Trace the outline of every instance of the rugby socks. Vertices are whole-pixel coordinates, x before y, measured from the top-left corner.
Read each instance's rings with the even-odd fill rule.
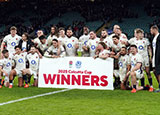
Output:
[[[13,80],[9,80],[10,85],[13,85]]]
[[[144,78],[142,78],[141,81],[141,86],[145,87],[144,86]]]
[[[1,83],[2,79],[0,79],[0,85],[3,85]]]
[[[132,85],[134,86],[132,87],[136,89],[136,85]]]
[[[25,82],[25,84],[28,84],[27,75],[23,75],[23,78]]]
[[[150,86],[152,86],[152,78],[147,79],[149,80]]]

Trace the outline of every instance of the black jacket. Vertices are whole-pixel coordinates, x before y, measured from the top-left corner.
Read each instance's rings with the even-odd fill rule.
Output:
[[[34,44],[29,38],[26,45],[28,46],[26,46],[27,52],[29,51],[32,45],[34,45]],[[22,39],[20,40],[18,45],[21,49],[22,51],[22,46],[23,40]]]
[[[155,58],[155,69],[156,75],[160,75],[160,33],[157,38],[156,45]]]

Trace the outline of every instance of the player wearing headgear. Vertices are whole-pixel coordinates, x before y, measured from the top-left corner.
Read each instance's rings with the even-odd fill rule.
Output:
[[[66,54],[64,49],[62,45],[61,46],[57,39],[53,39],[52,42],[52,47],[51,45],[45,53],[44,56],[47,57],[53,58],[64,57],[65,55]]]
[[[19,41],[21,38],[18,34],[17,36],[17,28],[14,26],[13,25],[10,29],[10,34],[4,37],[3,41],[1,45],[1,50],[2,52],[5,48],[5,44],[6,46],[6,48],[9,52],[9,56],[12,57],[15,52],[15,51],[14,47],[18,45]],[[2,59],[3,55],[1,52],[1,57]]]
[[[90,37],[90,38],[87,43],[87,46],[83,46],[83,49],[86,51],[90,50],[89,51],[89,55],[90,57],[94,57],[96,52],[96,48],[98,45],[100,39],[98,38],[97,38],[96,34],[92,31],[89,33]]]
[[[63,45],[65,48],[66,52],[66,56],[76,56],[77,55],[78,43],[78,39],[77,38],[73,36],[73,33],[71,29],[69,29],[71,28],[67,29],[67,34],[66,32],[67,36],[67,39],[64,40],[64,44]]]
[[[10,83],[9,88],[12,88],[13,86],[13,81],[15,76],[18,75],[18,86],[20,87],[24,86],[23,85],[22,70],[26,68],[26,58],[27,52],[22,53],[21,48],[17,46],[15,46],[15,50],[16,52],[14,56],[13,55],[13,59],[15,62],[15,68],[11,70],[9,77],[9,81]]]
[[[0,60],[0,88],[2,88],[1,79],[2,81],[2,76],[1,75],[5,76],[5,78],[4,83],[7,88],[9,85],[9,76],[12,68],[12,64],[13,64],[12,60],[9,56],[9,54],[8,49],[7,51],[6,49],[2,51],[4,58]]]

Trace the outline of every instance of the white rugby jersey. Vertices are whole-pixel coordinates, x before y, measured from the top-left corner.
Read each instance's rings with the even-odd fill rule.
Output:
[[[110,51],[105,49],[103,51],[99,53],[99,56],[102,56],[110,53]]]
[[[29,62],[29,68],[34,71],[38,71],[39,67],[39,61],[40,59],[38,54],[37,53],[31,54],[31,53],[27,55],[27,59]]]
[[[141,40],[136,40],[135,43],[136,47],[137,45],[138,53],[144,57],[148,56],[148,47],[150,43],[149,43],[148,39],[144,38]]]
[[[89,39],[88,43],[87,44],[88,49],[89,47],[89,51],[90,57],[94,57],[95,56],[96,48],[97,47],[100,40],[99,38],[94,38],[96,39]]]
[[[86,46],[88,41],[90,37],[89,33],[88,35],[83,34],[85,35],[80,36],[79,41],[80,42],[81,42],[83,46]]]
[[[51,38],[51,35],[49,35],[46,41],[49,47],[51,46],[52,42],[53,39],[57,39],[57,36],[53,35]]]
[[[62,37],[60,36],[56,39],[61,43],[59,44],[64,45],[64,41],[69,38],[66,37],[68,36]]]
[[[41,50],[42,50],[43,54],[49,47],[49,46],[47,42],[47,40],[45,44],[40,43],[37,47]]]
[[[51,45],[45,53],[44,56],[47,57],[51,57],[53,55],[57,55],[58,48],[55,48],[52,44],[52,47]],[[63,47],[64,46],[60,46],[61,54],[60,52],[60,57],[64,57],[65,55],[65,51]]]
[[[142,64],[143,63],[143,59],[141,55],[138,53],[135,54],[137,55],[130,55],[130,59],[131,57],[130,62],[131,66],[131,70],[135,67],[137,63],[141,63]],[[142,65],[140,69],[142,70]]]
[[[20,53],[19,55],[17,54],[13,56],[13,60],[15,61],[16,65],[15,69],[20,70],[22,70],[26,68],[26,60],[27,52],[23,52],[25,53]]]
[[[119,52],[117,51],[121,51],[119,50],[124,46],[126,45],[122,44],[121,43],[120,41],[117,45],[113,43],[111,47],[115,50],[113,51]]]
[[[107,46],[107,47],[111,48],[113,44],[113,40],[112,40],[108,37],[106,37],[103,41]]]
[[[42,44],[41,43],[38,37],[34,39],[33,42],[38,45]]]
[[[72,36],[71,38],[66,37],[68,38],[64,40],[64,46],[66,50],[66,55],[69,56],[76,56],[76,52],[77,54],[76,50],[75,45],[78,44],[78,39],[77,38]]]
[[[118,40],[127,42],[128,41],[127,36],[123,33],[122,33],[119,38],[121,38]],[[114,33],[110,35],[109,38],[109,39],[113,41],[112,37],[116,35]]]
[[[128,41],[129,44],[131,45],[135,45],[135,42],[137,38],[135,37],[134,37],[129,40]]]
[[[121,56],[123,55],[121,55],[118,60],[119,70],[120,73],[122,74],[126,74],[127,70],[127,65],[131,64],[129,62],[129,56],[127,55]]]
[[[11,58],[3,58],[5,59],[1,59],[0,62],[0,66],[4,67],[3,68],[3,70],[7,71],[5,72],[10,72],[12,70],[12,66],[13,62]]]
[[[9,52],[9,54],[13,55],[11,54],[15,53],[15,51],[14,47],[18,45],[21,38],[21,37],[16,34],[13,38],[11,35],[10,33],[9,35],[5,36],[3,40],[3,43],[4,41],[7,45],[7,49]]]

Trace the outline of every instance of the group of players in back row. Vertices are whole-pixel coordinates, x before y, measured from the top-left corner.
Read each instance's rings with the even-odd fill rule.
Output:
[[[33,39],[29,39],[28,35],[29,34],[25,33],[21,36],[17,35],[17,28],[13,26],[10,29],[10,35],[5,36],[1,44],[1,51],[0,70],[1,74],[0,75],[0,88],[2,88],[3,83],[6,87],[13,88],[13,81],[15,76],[18,76],[18,86],[22,87],[25,81],[25,88],[29,87],[31,76],[34,76],[34,81],[33,86],[38,86],[38,76],[39,62],[40,58],[57,58],[67,56],[78,56],[98,58],[106,59],[109,57],[114,58],[114,67],[115,87],[120,84],[121,89],[127,89],[128,86],[129,76],[131,76],[131,85],[132,89],[131,92],[134,93],[138,90],[145,89],[144,78],[144,69],[146,71],[148,78],[150,84],[149,91],[153,92],[152,78],[150,72],[150,61],[155,68],[155,60],[151,58],[153,53],[156,51],[151,52],[151,45],[148,39],[144,37],[144,31],[139,28],[135,29],[133,38],[129,39],[127,37],[122,31],[119,25],[114,25],[112,34],[108,36],[107,30],[102,30],[101,33],[100,38],[97,37],[95,32],[90,30],[86,27],[83,28],[83,35],[78,39],[73,36],[73,32],[70,28],[66,30],[66,35],[64,28],[58,28],[58,34],[56,34],[56,27],[51,27],[51,34],[47,37],[44,35],[42,30],[37,30],[37,38]],[[151,32],[156,38],[159,34],[157,26],[152,26]],[[156,42],[157,41],[153,41],[152,45],[154,50]],[[141,80],[141,86],[139,86],[139,80]],[[4,80],[2,80],[2,76],[5,76]],[[120,79],[120,81],[117,80]]]

